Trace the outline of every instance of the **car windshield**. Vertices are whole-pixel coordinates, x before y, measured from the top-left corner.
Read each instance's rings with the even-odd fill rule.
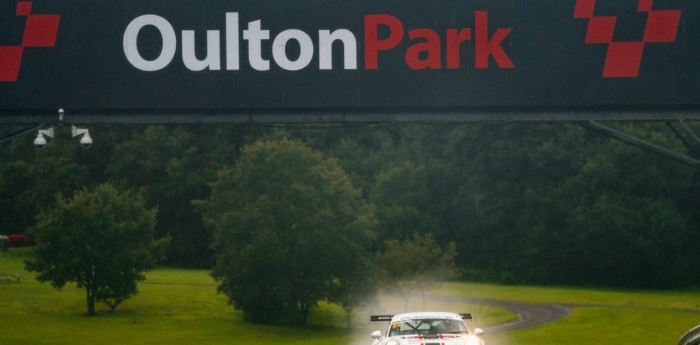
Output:
[[[415,319],[403,321],[395,322],[390,325],[389,336],[399,336],[419,334],[425,335],[438,334],[457,334],[468,333],[467,329],[463,321],[450,319]]]

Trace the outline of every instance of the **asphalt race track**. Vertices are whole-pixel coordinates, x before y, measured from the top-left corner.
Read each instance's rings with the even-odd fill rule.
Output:
[[[571,311],[571,305],[561,304],[550,304],[528,303],[498,300],[477,298],[470,298],[467,302],[478,304],[500,307],[510,310],[518,314],[518,319],[501,325],[485,328],[484,331],[488,333],[494,333],[521,328],[525,328],[532,327],[547,323],[553,322],[561,319],[569,315]]]
[[[482,298],[468,298],[464,301],[471,303],[486,305],[504,308],[512,311],[518,315],[517,319],[501,325],[484,328],[485,333],[494,333],[516,329],[532,327],[556,321],[562,319],[570,314],[573,305],[561,304],[551,304],[529,303]],[[438,297],[434,296],[435,299],[443,299]],[[454,298],[443,298],[446,299],[454,300]]]

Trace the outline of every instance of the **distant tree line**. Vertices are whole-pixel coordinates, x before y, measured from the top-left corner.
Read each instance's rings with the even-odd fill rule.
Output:
[[[145,209],[157,209],[154,238],[170,238],[165,257],[169,265],[213,268],[216,278],[220,260],[214,253],[222,236],[276,236],[275,223],[249,234],[222,233],[222,228],[237,229],[245,222],[265,223],[264,216],[271,211],[279,217],[304,216],[308,224],[299,223],[299,229],[320,238],[326,233],[313,233],[323,228],[333,232],[340,243],[355,243],[372,253],[381,252],[391,241],[427,234],[444,248],[455,246],[456,268],[463,279],[535,284],[557,284],[649,288],[676,288],[700,285],[700,275],[694,273],[700,264],[700,252],[695,247],[700,239],[700,171],[587,130],[574,124],[477,124],[453,125],[409,124],[370,124],[366,125],[288,126],[272,127],[248,125],[198,126],[97,126],[91,129],[95,143],[88,151],[69,138],[68,128],[58,128],[54,139],[42,150],[37,150],[28,136],[0,146],[0,233],[18,233],[37,226],[37,215],[56,206],[58,194],[68,197],[106,183],[121,191],[133,191],[142,196]],[[262,142],[286,141],[299,145],[293,159],[273,178],[256,182],[257,171],[246,178],[247,188],[275,188],[294,209],[266,209],[260,200],[225,199],[224,194],[238,192],[241,185],[226,187],[227,179],[243,178],[239,164],[262,164],[241,161],[245,147]],[[326,214],[306,211],[310,202],[315,208],[342,201],[332,199],[315,204],[275,183],[309,172],[295,169],[305,155],[322,155],[319,169],[332,177],[326,179],[343,197],[344,209],[374,216],[365,223],[373,234],[358,233],[348,217],[339,228]],[[661,124],[619,124],[620,128],[651,141],[681,151],[686,148]],[[352,280],[353,271],[327,280],[327,298],[331,298],[332,281]],[[289,308],[306,308],[302,297]],[[238,215],[225,215],[220,206]],[[280,257],[292,254],[269,252]],[[308,183],[321,183],[321,177]],[[244,207],[256,208],[244,213]]]

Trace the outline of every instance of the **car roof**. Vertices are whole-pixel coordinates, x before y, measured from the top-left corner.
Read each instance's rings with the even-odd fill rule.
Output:
[[[464,319],[459,314],[446,312],[414,312],[410,313],[405,313],[394,315],[391,320],[393,322],[405,321],[419,319],[441,319],[460,320]]]

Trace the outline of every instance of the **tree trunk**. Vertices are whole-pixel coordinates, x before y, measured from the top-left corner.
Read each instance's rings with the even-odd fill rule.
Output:
[[[345,308],[346,314],[346,328],[348,329],[352,329],[352,308]]]
[[[96,315],[95,308],[95,299],[96,291],[93,290],[95,289],[90,288],[86,288],[87,300],[87,314],[88,316],[92,316]]]
[[[301,302],[297,305],[299,306],[297,310],[297,323],[300,325],[306,325],[308,320],[308,317],[310,309],[310,304]]]

